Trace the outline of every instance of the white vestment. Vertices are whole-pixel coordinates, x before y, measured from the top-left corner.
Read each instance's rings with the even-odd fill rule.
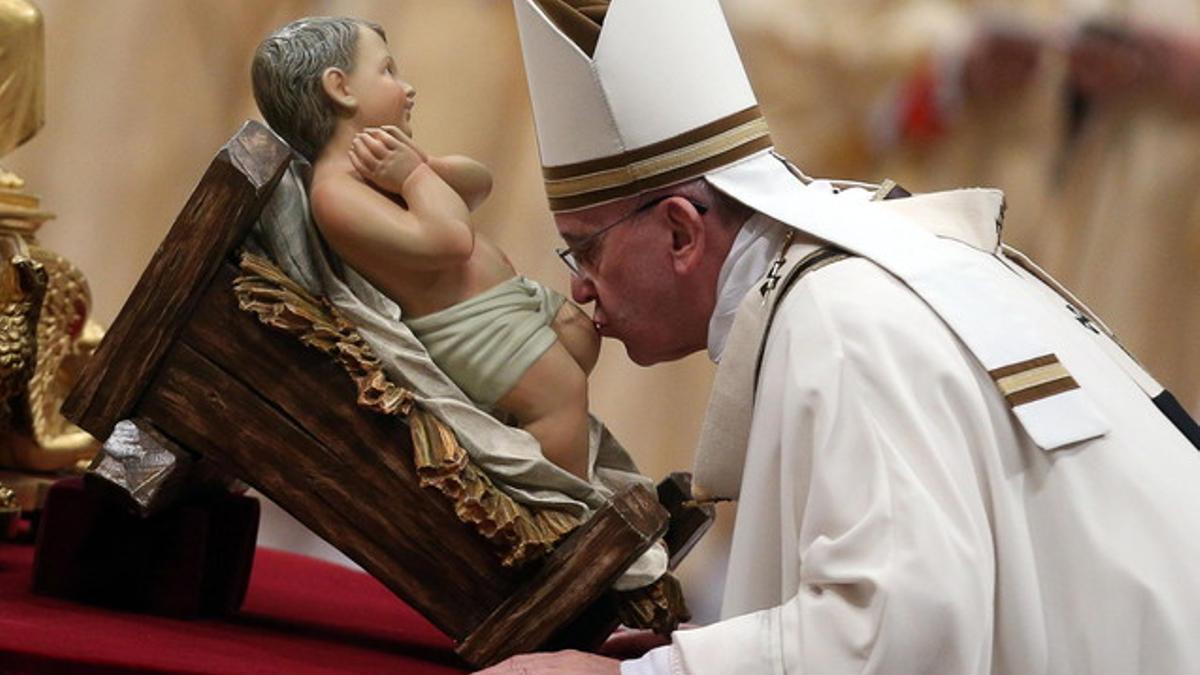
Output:
[[[673,644],[623,666],[625,673],[770,673],[1200,673],[1200,574],[1200,454],[1158,411],[1115,346],[1072,312],[1065,300],[1024,269],[995,251],[974,255],[977,271],[991,278],[1038,328],[1039,336],[1073,376],[1109,429],[1097,438],[1046,451],[1034,443],[980,362],[939,315],[903,282],[866,258],[843,260],[807,274],[782,299],[765,347],[753,408],[721,623],[675,634]]]

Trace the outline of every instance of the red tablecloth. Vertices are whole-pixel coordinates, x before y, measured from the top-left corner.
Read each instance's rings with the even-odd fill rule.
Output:
[[[181,620],[113,611],[31,594],[32,546],[0,543],[0,673],[124,673],[135,672],[212,673],[467,673],[451,652],[452,642],[370,576],[310,558],[266,549],[257,550],[248,594],[240,615],[220,620]]]

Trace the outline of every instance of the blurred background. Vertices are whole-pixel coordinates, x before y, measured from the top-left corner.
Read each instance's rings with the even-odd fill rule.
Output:
[[[965,0],[724,0],[726,12],[779,148],[813,176],[895,180],[914,192],[970,185],[998,186],[1008,193],[1007,241],[1031,254],[1105,318],[1126,346],[1195,414],[1200,405],[1200,0],[1015,0],[1000,3]],[[257,42],[279,25],[308,14],[347,14],[371,19],[385,26],[402,74],[416,86],[415,138],[429,153],[466,153],[493,167],[496,189],[476,218],[479,230],[502,246],[520,271],[566,293],[567,272],[552,252],[558,241],[543,197],[537,152],[511,3],[503,0],[120,0],[36,0],[45,18],[47,79],[46,124],[37,137],[0,160],[58,217],[38,231],[43,244],[77,263],[90,279],[97,321],[109,325],[213,155],[247,118],[259,118],[250,93],[249,64]],[[593,406],[653,478],[689,468],[714,368],[702,354],[649,370],[633,366],[616,343],[606,345],[590,384]],[[680,570],[698,621],[717,617],[732,507],[722,506],[719,524]],[[339,555],[277,509],[266,509],[260,543],[339,560]]]

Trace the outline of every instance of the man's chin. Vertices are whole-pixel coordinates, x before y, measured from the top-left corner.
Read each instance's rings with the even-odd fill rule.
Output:
[[[623,341],[627,356],[632,362],[641,367],[647,367],[684,358],[696,350],[682,350],[678,352],[656,351],[642,349],[631,345]]]
[[[643,367],[647,367],[663,362],[659,359],[635,354],[627,349],[626,352],[630,360],[637,365]]]

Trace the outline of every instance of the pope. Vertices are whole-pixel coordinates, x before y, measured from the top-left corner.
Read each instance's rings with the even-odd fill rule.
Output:
[[[739,499],[721,622],[675,633],[672,642],[626,662],[572,652],[517,657],[491,672],[758,673],[1189,673],[1200,669],[1200,577],[1191,569],[1200,552],[1200,431],[1174,399],[1119,346],[1102,321],[1026,257],[1002,243],[1004,195],[987,188],[912,195],[897,186],[814,180],[775,152],[717,0],[514,0],[532,98],[547,192],[571,271],[574,299],[589,304],[602,335],[623,341],[631,359],[646,366],[703,350],[720,363],[696,458],[696,490],[709,499]]]

